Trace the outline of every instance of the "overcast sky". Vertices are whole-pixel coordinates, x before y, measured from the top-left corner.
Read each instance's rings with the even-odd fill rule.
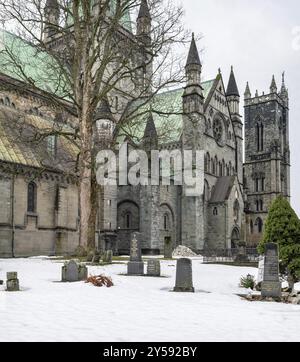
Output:
[[[272,73],[276,78],[279,87],[281,83],[281,72],[286,71],[286,81],[290,95],[290,139],[292,168],[291,173],[291,184],[292,204],[300,217],[300,81],[300,0],[219,0],[185,0],[181,2],[186,12],[185,21],[187,27],[203,37],[197,46],[203,50],[202,56],[204,80],[215,77],[220,66],[226,84],[229,76],[230,66],[233,65],[241,94],[244,94],[246,82],[248,80],[253,95],[257,88],[259,93],[268,92],[271,82]]]

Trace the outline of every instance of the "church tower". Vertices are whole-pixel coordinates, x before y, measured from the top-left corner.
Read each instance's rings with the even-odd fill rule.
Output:
[[[274,75],[272,79],[269,94],[258,95],[257,91],[254,98],[251,97],[251,93],[249,85],[247,84],[245,95],[245,153],[244,176],[244,188],[247,198],[246,207],[247,229],[247,241],[249,245],[254,246],[261,240],[264,226],[270,206],[275,198],[281,194],[289,200],[290,198],[290,160],[289,137],[289,103],[288,92],[285,85],[284,73],[282,79],[282,86],[279,94]]]
[[[59,25],[59,21],[60,13],[59,5],[57,0],[47,0],[45,5],[44,12],[44,17],[45,21],[44,28],[44,39],[45,43],[46,43],[51,40],[51,39],[56,32]]]
[[[230,111],[233,125],[235,134],[236,146],[236,156],[235,162],[236,166],[235,167],[239,182],[242,186],[243,180],[243,166],[242,168],[243,162],[243,127],[242,118],[240,114],[240,96],[236,81],[234,72],[231,66],[231,71],[226,93],[226,96]]]
[[[203,150],[204,144],[203,138],[205,133],[204,110],[204,103],[203,90],[201,86],[201,75],[202,67],[195,40],[193,36],[185,69],[187,82],[183,96],[183,124],[182,145],[183,151],[191,150],[195,153],[197,151]],[[190,195],[188,186],[184,184],[182,192],[182,233],[181,238],[185,245],[193,249],[200,250],[204,248],[204,216],[203,195],[193,196]],[[195,170],[195,161],[193,158],[193,170]],[[202,170],[204,172],[204,163]]]

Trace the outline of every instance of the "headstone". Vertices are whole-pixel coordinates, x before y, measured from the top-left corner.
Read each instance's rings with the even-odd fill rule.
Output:
[[[95,251],[93,255],[92,262],[94,264],[98,264],[100,261],[101,256],[99,252],[97,251]]]
[[[91,250],[91,252],[90,250],[87,256],[87,262],[92,262],[93,260],[94,255],[95,251]]]
[[[243,262],[249,262],[249,259],[247,255],[246,244],[245,242],[239,242],[238,245],[238,253],[235,258],[234,261],[238,263],[238,262],[242,263]]]
[[[8,272],[7,275],[6,290],[10,292],[19,291],[19,282],[17,274],[17,272]]]
[[[112,262],[113,255],[113,251],[112,250],[109,250],[105,251],[102,257],[103,264],[104,263],[111,264]]]
[[[172,241],[171,237],[165,237],[164,244],[164,258],[167,259],[172,259],[173,247]]]
[[[279,267],[278,248],[277,244],[273,243],[267,243],[266,246],[266,251],[264,259],[264,268],[262,286],[261,294],[263,298],[281,298],[281,283],[279,279]]]
[[[65,263],[65,264],[62,268],[62,281],[65,282],[75,282],[79,281],[86,280],[88,272],[86,266],[82,264],[78,264],[76,261],[72,260],[70,261]]]
[[[177,260],[176,277],[176,284],[174,290],[174,292],[194,292],[192,273],[192,263],[191,259],[184,258]]]
[[[144,275],[144,264],[142,260],[141,248],[140,241],[137,235],[138,234],[133,234],[130,247],[130,260],[128,263],[128,275]]]
[[[152,259],[148,261],[147,266],[147,275],[149,276],[160,277],[161,274],[160,261],[156,259]]]
[[[261,284],[263,280],[264,274],[264,266],[265,258],[264,256],[260,256],[259,258],[258,273],[257,280],[257,284]]]
[[[2,280],[0,280],[0,285],[3,285],[4,281]]]

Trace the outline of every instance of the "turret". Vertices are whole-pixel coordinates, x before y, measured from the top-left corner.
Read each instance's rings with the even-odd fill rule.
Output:
[[[114,131],[115,125],[115,120],[112,113],[107,97],[106,97],[101,100],[101,101],[99,106],[96,111],[95,116],[95,124],[96,128],[95,137],[95,141],[98,145],[100,143],[104,145],[110,142]]]
[[[271,84],[270,89],[270,93],[277,93],[277,85],[275,80],[275,76],[273,75]]]
[[[44,41],[47,42],[54,36],[58,29],[60,13],[59,4],[57,0],[47,0],[45,5],[44,12]]]
[[[226,93],[226,97],[228,102],[231,114],[238,114],[239,116],[239,109],[240,97],[235,77],[233,69],[233,67],[231,67],[231,71],[229,80]]]
[[[282,78],[282,83],[281,90],[279,94],[281,98],[285,101],[286,105],[288,106],[289,101],[289,97],[288,90],[286,87],[285,82],[285,74],[283,71]]]
[[[146,126],[144,133],[143,140],[142,140],[144,148],[147,151],[156,150],[158,146],[158,137],[157,132],[152,113],[150,113],[150,114],[147,121]]]
[[[244,99],[247,100],[251,98],[251,93],[248,81],[247,83],[244,95]]]
[[[238,179],[241,185],[243,182],[243,171],[242,167],[243,161],[243,125],[239,107],[240,103],[240,96],[234,72],[233,67],[231,67],[231,71],[227,88],[226,95],[227,100],[231,116],[232,122],[234,128],[236,143],[236,163],[235,168],[237,172]],[[250,90],[247,82],[246,92],[245,93],[248,98],[249,96]]]
[[[183,99],[183,107],[184,113],[192,113],[194,112],[203,113],[203,105],[204,101],[202,89],[201,84],[201,76],[202,66],[199,55],[194,36],[194,32],[193,34],[186,65],[185,67],[187,82],[184,92]]]
[[[137,37],[148,47],[151,43],[151,25],[152,21],[149,8],[147,1],[148,0],[142,0],[137,20]]]

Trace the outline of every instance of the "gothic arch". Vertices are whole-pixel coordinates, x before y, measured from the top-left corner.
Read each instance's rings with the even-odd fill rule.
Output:
[[[239,228],[235,227],[234,227],[231,234],[231,248],[233,249],[238,247],[238,243],[240,240],[240,232]]]
[[[117,213],[118,229],[123,230],[139,230],[140,228],[140,209],[138,204],[132,200],[122,200],[118,205],[117,209]]]

